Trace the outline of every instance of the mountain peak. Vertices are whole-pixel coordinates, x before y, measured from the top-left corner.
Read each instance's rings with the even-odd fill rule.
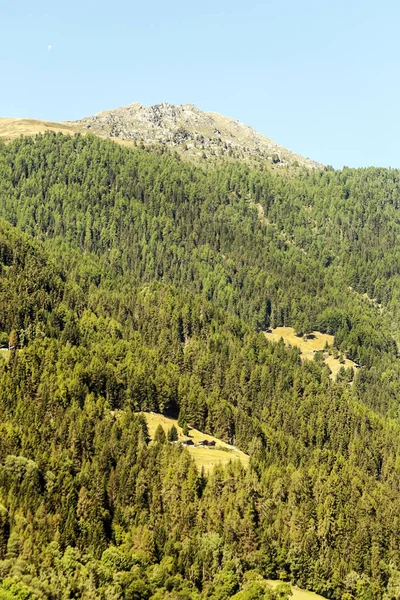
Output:
[[[266,160],[279,165],[299,165],[311,168],[317,168],[321,166],[314,161],[291,152],[265,136],[237,120],[212,112],[204,112],[192,104],[174,105],[166,101],[150,106],[145,106],[139,103],[133,103],[116,109],[103,111],[95,115],[71,123],[81,128],[108,137],[142,142],[148,145],[157,144],[172,147],[188,158],[228,157],[261,162]]]

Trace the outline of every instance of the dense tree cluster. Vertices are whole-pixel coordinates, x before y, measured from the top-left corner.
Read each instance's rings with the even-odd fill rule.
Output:
[[[400,482],[399,369],[395,341],[398,289],[396,172],[379,170],[274,173],[232,163],[207,169],[185,163],[170,153],[124,148],[93,137],[48,135],[0,146],[0,215],[9,221],[0,221],[0,342],[11,349],[0,352],[0,598],[108,598],[145,599],[284,600],[288,588],[269,589],[267,579],[284,579],[336,599],[395,599],[400,587],[400,524],[397,505]],[[174,444],[174,430],[150,440],[142,413],[148,411],[167,413],[192,426],[235,444],[251,455],[247,471],[237,462],[206,475],[197,469],[186,449]],[[362,364],[352,384],[330,381],[328,367],[319,360],[301,362],[298,349],[268,343],[261,329],[285,323],[302,332],[315,328],[335,334],[335,345]]]

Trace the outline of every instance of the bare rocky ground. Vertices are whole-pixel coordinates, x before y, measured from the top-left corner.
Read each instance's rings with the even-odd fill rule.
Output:
[[[136,103],[123,107],[102,112],[96,115],[72,122],[66,122],[62,124],[95,133],[102,136],[151,145],[164,145],[173,148],[189,158],[209,159],[213,157],[226,157],[236,159],[249,159],[256,162],[268,161],[275,165],[304,166],[308,168],[320,168],[321,164],[293,153],[239,121],[211,112],[205,112],[190,104],[175,106],[166,102],[148,107]]]

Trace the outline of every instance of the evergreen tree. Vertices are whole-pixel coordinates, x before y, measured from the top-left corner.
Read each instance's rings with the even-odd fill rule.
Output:
[[[168,431],[167,438],[169,442],[173,442],[178,440],[178,432],[176,427],[174,426],[176,425],[172,425],[170,429]]]

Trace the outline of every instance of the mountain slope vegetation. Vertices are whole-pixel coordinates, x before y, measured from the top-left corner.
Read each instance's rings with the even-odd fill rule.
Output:
[[[52,133],[0,146],[0,335],[10,341],[10,353],[0,366],[0,595],[30,598],[130,598],[211,599],[286,598],[288,589],[270,590],[267,580],[281,578],[334,599],[391,599],[400,585],[400,532],[397,514],[400,480],[399,371],[396,340],[398,329],[397,171],[367,170],[277,172],[234,162],[206,167],[182,161],[180,156],[161,149],[128,149],[90,135],[73,137]],[[251,457],[247,470],[236,460],[207,474],[198,470],[187,449],[170,443],[161,430],[151,442],[142,412],[159,412],[239,447]],[[335,350],[345,352],[363,367],[333,383],[322,360],[301,361],[300,350],[266,340],[265,328],[292,325],[300,335],[316,329],[334,335]]]

